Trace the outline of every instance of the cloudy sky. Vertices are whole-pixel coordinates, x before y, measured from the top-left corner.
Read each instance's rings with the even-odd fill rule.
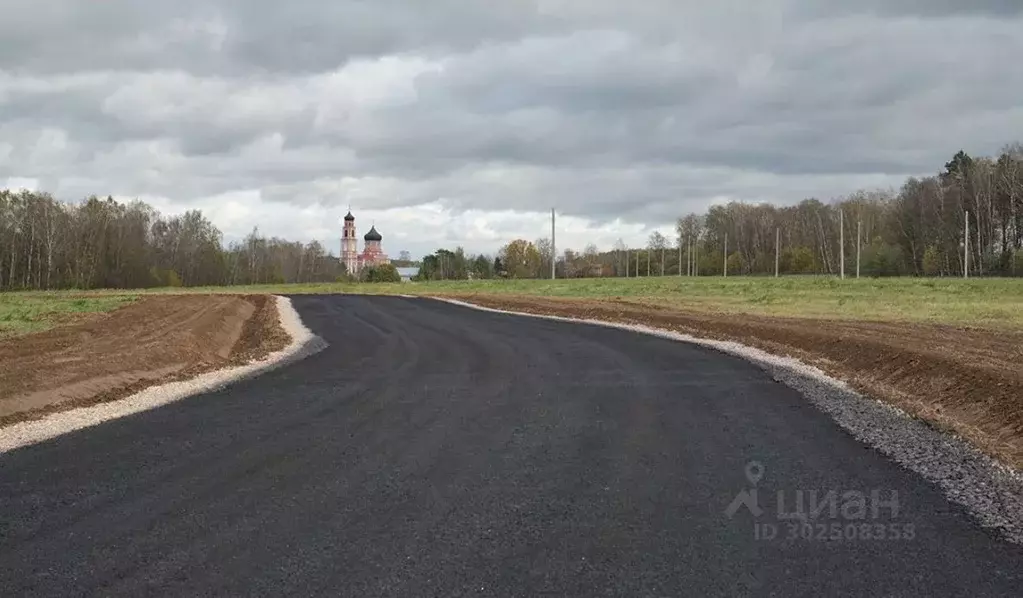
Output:
[[[959,148],[986,155],[1023,136],[1023,5],[1021,0],[500,0],[0,0],[0,185],[41,188],[70,201],[94,194],[144,199],[168,214],[201,207],[231,241],[257,226],[266,233],[298,240],[320,239],[336,252],[341,218],[350,203],[363,232],[375,221],[390,254],[461,244],[471,251],[492,251],[515,236],[533,239],[547,234],[550,206],[560,211],[559,245],[582,249],[589,241],[608,248],[619,238],[639,246],[654,228],[668,232],[674,217],[731,199],[793,203],[811,195],[825,200],[861,188],[898,186],[906,176],[933,172]]]

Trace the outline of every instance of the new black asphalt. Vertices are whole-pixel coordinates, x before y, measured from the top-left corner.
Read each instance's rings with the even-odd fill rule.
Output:
[[[1023,584],[1023,551],[979,527],[932,486],[847,435],[800,396],[745,361],[693,346],[620,330],[477,311],[426,299],[309,296],[292,299],[308,326],[331,346],[306,360],[237,385],[0,455],[0,596],[288,595],[369,596],[956,596],[1020,595]]]

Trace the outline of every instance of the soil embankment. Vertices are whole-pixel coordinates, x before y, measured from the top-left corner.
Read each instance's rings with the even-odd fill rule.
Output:
[[[1023,332],[908,323],[848,321],[698,313],[622,300],[589,300],[535,297],[474,295],[458,298],[486,307],[548,315],[647,325],[706,338],[735,341],[781,355],[789,355],[816,366],[865,393],[896,406],[925,421],[966,438],[988,454],[1017,469],[1023,469],[1023,365]]]
[[[247,362],[284,348],[289,338],[280,325],[275,301],[268,295],[231,296],[227,295],[178,295],[145,297],[136,303],[80,323],[0,342],[0,426],[43,416],[49,413],[122,398],[153,385],[192,377],[200,373]]]

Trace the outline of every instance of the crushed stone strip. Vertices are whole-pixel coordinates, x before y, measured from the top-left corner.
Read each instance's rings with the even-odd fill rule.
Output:
[[[111,420],[151,409],[195,395],[220,389],[232,383],[261,374],[317,353],[328,346],[326,342],[306,327],[288,298],[274,295],[277,307],[279,322],[291,339],[288,346],[261,359],[248,364],[205,373],[191,379],[151,387],[123,399],[67,411],[54,413],[42,419],[22,422],[0,429],[0,454]]]
[[[1023,545],[1023,473],[1003,465],[982,453],[962,438],[936,429],[893,406],[860,394],[841,381],[829,376],[819,369],[793,358],[780,356],[735,342],[701,338],[681,333],[640,325],[495,309],[449,298],[431,297],[437,300],[478,310],[569,322],[590,324],[632,331],[703,346],[745,359],[762,368],[776,380],[796,390],[858,440],[878,450],[906,468],[922,476],[939,487],[948,499],[962,506],[984,527],[992,529],[1011,542]]]

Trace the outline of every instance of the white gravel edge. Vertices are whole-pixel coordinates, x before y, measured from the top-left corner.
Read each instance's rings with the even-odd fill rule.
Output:
[[[819,369],[793,358],[780,356],[735,342],[702,338],[647,326],[501,310],[452,299],[432,297],[437,300],[477,310],[568,322],[582,323],[632,331],[703,346],[750,361],[767,372],[776,380],[796,390],[853,436],[938,486],[950,500],[964,507],[982,526],[993,529],[1011,542],[1023,544],[1023,473],[1004,466],[983,454],[962,438],[942,432],[890,405],[860,394],[841,381],[829,376]]]
[[[275,295],[280,324],[292,339],[288,346],[261,359],[248,364],[205,373],[191,379],[150,387],[138,393],[122,399],[49,415],[43,419],[17,423],[0,429],[0,454],[111,420],[151,409],[195,395],[220,389],[232,383],[253,377],[316,353],[327,347],[327,343],[304,325],[288,298]]]

